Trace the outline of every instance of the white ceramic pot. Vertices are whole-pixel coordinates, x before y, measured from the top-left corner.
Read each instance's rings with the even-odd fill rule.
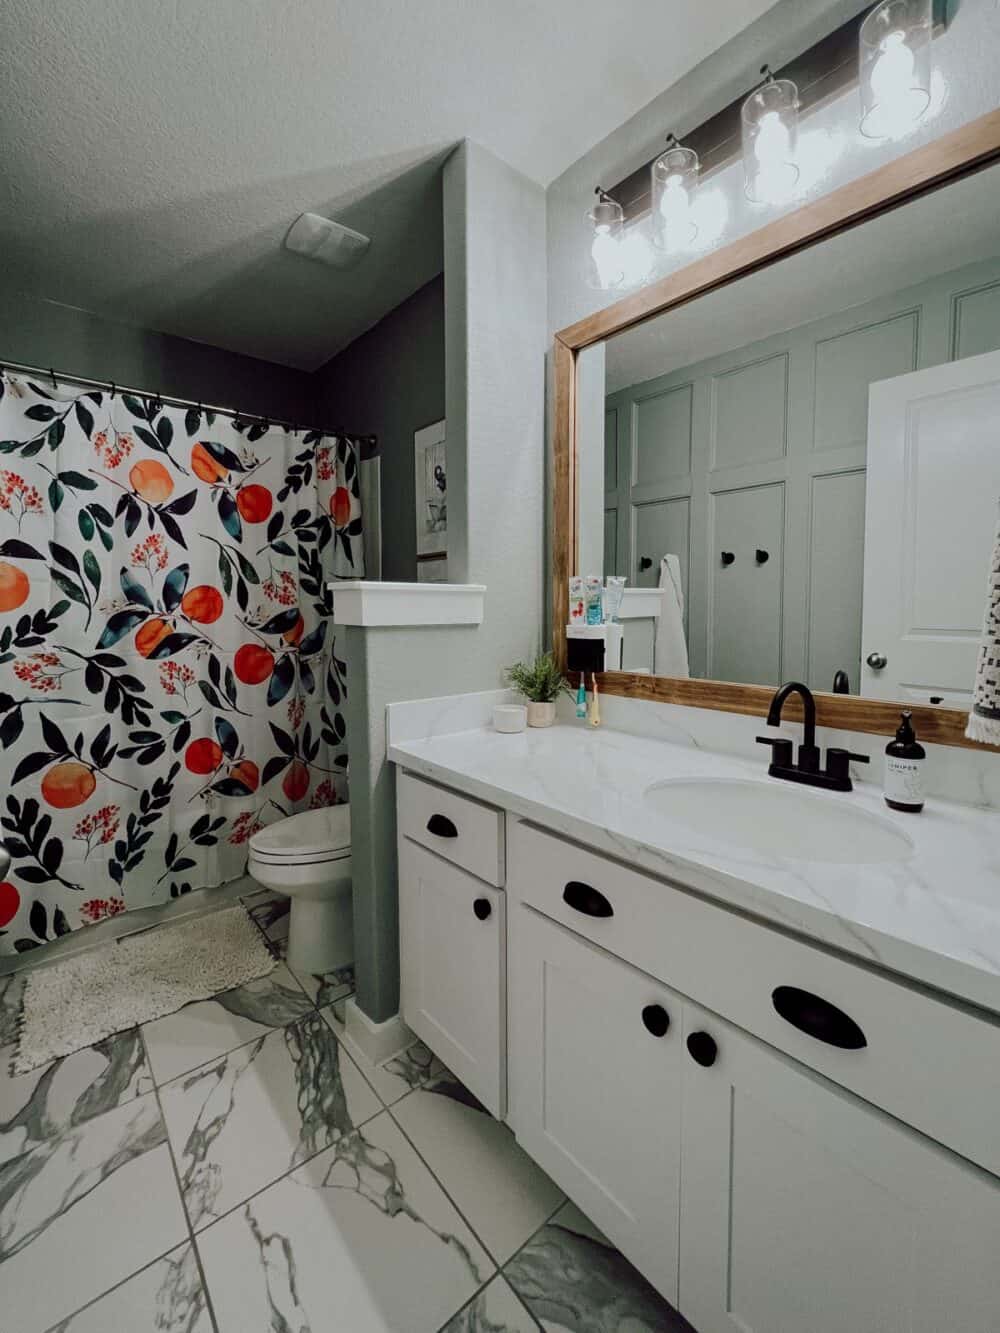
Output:
[[[495,730],[502,733],[511,734],[524,732],[527,719],[527,708],[523,705],[496,705],[493,711],[493,717]]]
[[[554,701],[544,702],[533,702],[529,701],[527,705],[527,721],[529,726],[536,727],[547,727],[554,724],[556,716],[556,705]]]

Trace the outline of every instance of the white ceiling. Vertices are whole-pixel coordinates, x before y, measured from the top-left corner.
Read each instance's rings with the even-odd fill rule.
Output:
[[[0,110],[4,158],[0,189],[0,245],[6,282],[35,295],[300,368],[314,369],[441,269],[440,164],[457,141],[469,136],[544,185],[681,75],[769,8],[773,0],[393,0],[5,0],[0,11]],[[330,216],[374,237],[371,250],[353,273],[334,273],[280,249],[293,218],[306,209]]]
[[[995,166],[907,205],[615,337],[606,344],[606,393],[657,377],[817,319],[910,287],[939,274],[1000,255],[1000,216],[997,211],[1000,166]]]

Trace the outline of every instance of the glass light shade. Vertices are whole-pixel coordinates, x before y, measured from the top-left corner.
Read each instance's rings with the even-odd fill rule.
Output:
[[[655,244],[664,249],[679,249],[691,243],[698,234],[698,227],[692,217],[692,197],[698,179],[699,161],[697,154],[690,149],[674,145],[654,161],[651,170],[652,196],[652,235]]]
[[[932,0],[885,0],[864,20],[859,33],[859,79],[862,105],[861,132],[866,137],[874,139],[896,138],[907,133],[926,111],[931,99]]]
[[[619,203],[607,198],[600,198],[586,215],[591,237],[587,268],[587,285],[598,290],[611,290],[621,285],[624,277],[624,265],[621,245],[624,223],[624,213]]]
[[[754,202],[780,202],[791,195],[799,179],[799,170],[796,160],[798,137],[798,89],[793,81],[785,79],[771,79],[747,97],[742,106],[742,140],[746,195]]]

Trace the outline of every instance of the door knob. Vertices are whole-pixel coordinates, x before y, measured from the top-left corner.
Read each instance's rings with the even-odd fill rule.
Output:
[[[887,658],[884,654],[877,652],[872,652],[867,656],[866,662],[872,670],[881,670],[885,668],[887,664]]]
[[[652,567],[653,559],[647,556],[641,556],[639,562],[639,568],[642,573]]]

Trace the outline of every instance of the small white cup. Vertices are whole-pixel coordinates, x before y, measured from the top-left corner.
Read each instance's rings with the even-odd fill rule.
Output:
[[[525,730],[527,723],[527,708],[523,705],[506,704],[508,705],[496,705],[493,710],[493,717],[494,727],[496,731],[507,734],[519,733]]]

